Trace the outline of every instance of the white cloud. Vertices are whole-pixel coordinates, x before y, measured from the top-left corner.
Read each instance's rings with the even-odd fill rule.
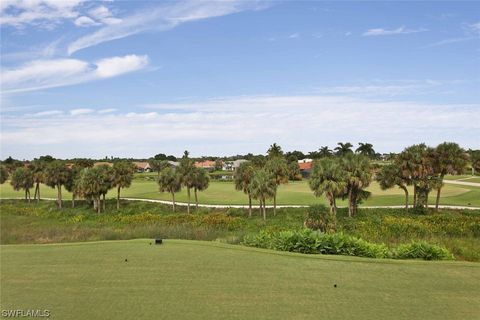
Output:
[[[363,36],[383,36],[392,35],[409,34],[413,33],[424,32],[428,30],[423,28],[417,29],[408,29],[403,26],[396,29],[391,30],[380,28],[378,28],[370,29],[363,33]]]
[[[2,117],[3,130],[1,138],[2,151],[13,156],[29,158],[48,152],[62,157],[85,156],[102,157],[106,155],[145,157],[158,153],[159,146],[164,153],[180,154],[187,148],[195,156],[208,154],[222,155],[265,151],[271,143],[277,142],[286,150],[297,149],[307,151],[316,149],[321,145],[334,145],[339,141],[370,141],[378,151],[398,151],[407,145],[424,141],[432,145],[445,141],[456,141],[466,147],[479,148],[480,122],[479,105],[454,105],[399,102],[395,101],[383,102],[343,96],[239,96],[181,103],[165,103],[149,105],[145,111],[137,107],[134,112],[109,114],[90,113],[78,118],[63,114],[55,117],[9,116]]]
[[[80,27],[87,27],[97,25],[99,24],[89,17],[85,16],[80,16],[82,17],[78,17],[74,22],[74,24]]]
[[[112,57],[100,60],[94,63],[90,63],[82,60],[74,59],[61,59],[37,60],[26,63],[16,68],[6,69],[2,70],[1,84],[3,93],[19,92],[37,90],[48,88],[64,86],[105,78],[112,77],[142,69],[148,64],[148,57],[144,55],[128,55],[121,57]]]
[[[472,32],[477,33],[479,36],[480,34],[480,22],[476,22],[478,23],[470,24],[469,26]]]
[[[105,42],[123,38],[149,30],[160,31],[171,29],[183,23],[193,21],[232,14],[246,10],[253,10],[262,8],[266,5],[260,5],[255,1],[242,1],[238,0],[226,1],[210,1],[188,0],[186,1],[169,3],[146,9],[137,13],[123,18],[121,22],[117,21],[98,30],[92,33],[82,37],[71,43],[68,47],[68,54]],[[96,9],[97,16],[103,14],[104,9]]]
[[[103,114],[112,113],[116,111],[118,109],[112,108],[106,108],[108,109],[103,109],[96,111],[100,114]]]
[[[294,34],[290,34],[288,37],[289,39],[293,39],[301,37],[300,36],[300,34],[298,33],[292,33]]]
[[[92,113],[95,111],[92,109],[84,108],[80,108],[78,109],[74,109],[70,110],[70,114],[73,116],[83,115]]]
[[[63,113],[63,111],[57,110],[50,110],[46,111],[39,112],[32,114],[32,116],[37,117],[54,116],[58,115],[62,115]]]

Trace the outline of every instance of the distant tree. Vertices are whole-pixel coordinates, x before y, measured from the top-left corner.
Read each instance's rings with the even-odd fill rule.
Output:
[[[471,169],[472,175],[475,175],[477,171],[480,171],[480,150],[472,150],[470,149],[468,153],[469,153],[470,159]]]
[[[276,157],[283,157],[283,152],[280,146],[275,143],[273,143],[269,148],[267,152],[268,158],[271,158],[269,159]]]
[[[77,167],[78,169],[85,168],[90,168],[94,166],[94,161],[90,159],[81,158],[77,158],[72,160],[73,165]]]
[[[16,159],[14,159],[10,156],[4,160],[3,163],[9,173],[10,174],[14,172],[17,168],[25,166],[23,165],[25,164],[21,161]]]
[[[298,162],[299,161],[293,161],[288,163],[288,179],[293,181],[297,181],[302,180],[302,177]]]
[[[131,185],[135,171],[136,171],[136,167],[133,163],[125,161],[114,162],[113,169],[113,184],[117,189],[117,211],[120,207],[120,192],[122,188],[127,188]]]
[[[167,156],[165,154],[161,153],[160,154],[156,154],[153,158],[153,159],[162,161],[163,160],[167,160]]]
[[[410,183],[410,177],[404,173],[401,169],[401,167],[396,164],[390,164],[382,167],[376,176],[376,180],[379,184],[382,190],[386,190],[397,186],[404,191],[405,195],[405,209],[408,210],[409,203],[408,200],[409,193],[407,187]]]
[[[336,151],[336,155],[339,156],[343,156],[350,153],[353,153],[352,149],[353,145],[350,143],[349,142],[345,143],[340,142],[336,144],[338,145],[334,150]]]
[[[45,156],[40,156],[37,160],[44,163],[49,163],[55,161],[53,160],[57,160],[55,158],[49,155],[43,155]]]
[[[248,195],[249,203],[249,218],[252,214],[252,198],[251,193],[250,186],[254,173],[254,168],[251,162],[242,162],[236,170],[234,174],[234,181],[236,190],[242,191]]]
[[[34,184],[33,175],[32,171],[27,168],[23,167],[19,167],[12,173],[10,182],[12,186],[15,191],[24,190],[25,192],[25,200],[29,202],[30,202],[30,188],[32,188]]]
[[[260,210],[264,220],[266,220],[266,200],[272,198],[276,192],[277,185],[273,176],[268,171],[261,169],[263,170],[257,170],[253,175],[252,180],[250,184],[250,193],[254,199],[259,200],[260,204]]]
[[[311,176],[309,181],[309,185],[315,196],[319,197],[324,194],[328,201],[330,208],[330,212],[336,215],[337,211],[336,202],[336,198],[342,195],[345,185],[344,174],[339,164],[339,159],[324,158],[314,162]]]
[[[188,215],[190,212],[191,194],[191,190],[194,186],[195,174],[196,167],[194,166],[194,162],[188,157],[189,155],[188,151],[185,151],[178,168],[178,172],[181,178],[182,185],[187,189],[188,202],[187,209]]]
[[[322,158],[329,157],[333,155],[333,151],[327,146],[323,146],[319,149],[318,154],[320,158]]]
[[[45,157],[40,157],[40,159],[32,161],[29,166],[29,168],[32,172],[35,186],[34,195],[34,200],[40,201],[40,184],[45,182],[45,169],[48,162],[45,161]]]
[[[358,205],[360,201],[367,198],[371,194],[365,190],[370,184],[372,177],[372,170],[369,159],[367,157],[360,155],[348,154],[341,159],[341,168],[345,175],[345,195],[348,199],[349,207],[349,218],[356,214]]]
[[[162,170],[157,180],[159,187],[160,192],[168,192],[172,195],[173,213],[176,209],[175,197],[175,193],[181,191],[181,177],[175,170],[170,167],[167,167]]]
[[[375,156],[376,154],[374,148],[373,150],[373,145],[369,143],[365,143],[359,142],[359,147],[354,151],[357,153],[368,157],[372,159],[376,157]]]
[[[91,199],[93,202],[93,207],[96,212],[99,213],[101,212],[101,208],[100,199],[103,189],[102,183],[103,185],[102,169],[99,167],[92,168],[86,168],[82,170],[79,174],[76,188],[79,193],[83,198],[87,199]]]
[[[62,187],[68,180],[69,173],[67,168],[64,162],[59,160],[54,161],[50,162],[46,165],[45,172],[45,184],[50,187],[57,189],[57,203],[59,208],[62,208]]]
[[[170,166],[170,165],[167,160],[162,160],[154,158],[150,158],[148,162],[152,170],[157,172],[157,177],[159,176],[161,171],[165,168]]]
[[[101,195],[102,197],[103,211],[107,210],[106,209],[106,195],[110,189],[114,188],[115,186],[115,172],[113,168],[107,165],[102,165],[97,167],[96,167],[98,171],[99,177],[101,180]]]
[[[210,182],[209,176],[205,169],[201,168],[197,168],[194,172],[193,186],[195,199],[196,207],[197,210],[198,208],[198,196],[197,191],[203,191],[207,189],[209,185],[209,180]]]
[[[215,171],[219,171],[223,169],[223,161],[221,159],[217,159],[215,160],[214,169]]]
[[[75,206],[75,202],[76,198],[80,193],[77,189],[78,185],[78,177],[81,171],[81,167],[73,165],[75,166],[73,166],[69,168],[67,166],[68,172],[68,177],[64,185],[65,189],[72,194],[72,208],[76,207]]]
[[[456,143],[449,142],[445,142],[440,144],[435,148],[434,152],[433,161],[433,165],[434,173],[438,175],[438,183],[436,200],[435,211],[438,211],[440,199],[441,190],[443,185],[444,176],[447,174],[462,174],[467,166],[468,160],[468,156],[464,149],[463,149]]]
[[[8,178],[9,174],[7,168],[5,166],[1,165],[0,168],[0,184],[2,184],[6,182]]]
[[[288,179],[289,175],[287,161],[282,157],[275,156],[271,158],[266,162],[265,166],[265,170],[270,173],[273,178],[276,185],[273,195],[273,208],[274,216],[276,216],[276,210],[277,190],[279,185],[288,183]]]
[[[295,150],[290,152],[285,153],[285,157],[290,160],[289,161],[289,163],[291,158],[292,160],[292,157],[296,158],[296,160],[300,160],[305,158],[306,157],[304,153],[300,151]]]
[[[250,161],[251,161],[252,166],[258,169],[260,169],[264,167],[267,160],[265,156],[261,155],[255,155],[257,156],[253,156]]]

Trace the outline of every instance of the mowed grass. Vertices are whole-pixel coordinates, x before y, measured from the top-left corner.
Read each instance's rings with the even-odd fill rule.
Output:
[[[2,309],[49,309],[52,319],[387,319],[478,319],[480,305],[480,265],[466,262],[435,262],[378,260],[347,257],[293,254],[202,241],[168,240],[162,245],[149,245],[150,240],[44,245],[1,245],[1,276]]]
[[[199,192],[199,202],[205,204],[236,205],[244,205],[248,204],[248,197],[242,192],[236,191],[232,182],[220,182],[212,181],[208,189],[203,192]],[[308,181],[304,181],[290,182],[279,187],[277,201],[278,205],[309,205],[319,203],[327,204],[324,197],[316,198],[313,194],[308,185]],[[447,205],[474,206],[480,207],[480,187],[445,184],[442,193],[441,204]],[[137,177],[129,188],[122,190],[121,197],[129,197],[143,199],[148,199],[171,200],[170,194],[166,193],[159,193],[157,185],[154,180],[146,179],[149,175]],[[402,190],[398,188],[394,188],[387,190],[381,190],[379,186],[376,182],[372,182],[368,190],[373,194],[363,205],[371,206],[382,205],[404,205],[404,195]],[[25,196],[22,191],[15,192],[7,182],[0,186],[0,198],[16,198]],[[42,185],[41,190],[41,197],[56,197],[56,190]],[[187,202],[187,191],[184,189],[176,195],[176,200],[182,202]],[[436,192],[432,192],[429,203],[434,204]],[[111,191],[107,196],[110,198],[116,198],[116,191]],[[63,194],[66,199],[70,199],[71,195],[63,189]],[[410,190],[410,202],[413,203],[413,190]],[[346,201],[339,200],[339,205],[346,205]]]

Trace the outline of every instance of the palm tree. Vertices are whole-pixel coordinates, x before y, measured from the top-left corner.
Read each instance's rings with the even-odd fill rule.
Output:
[[[168,192],[172,195],[173,213],[176,209],[175,197],[175,193],[181,191],[181,178],[177,172],[173,169],[171,167],[167,167],[162,170],[157,180],[159,187],[160,192]]]
[[[207,189],[209,185],[209,176],[205,169],[201,168],[197,168],[194,172],[194,176],[193,185],[195,200],[196,205],[196,209],[198,209],[198,198],[197,191],[203,191]]]
[[[289,177],[288,166],[286,160],[282,157],[273,157],[275,158],[270,158],[267,162],[265,166],[265,170],[270,173],[274,180],[276,185],[275,191],[273,195],[273,206],[274,216],[276,216],[276,208],[277,190],[279,185],[288,183],[288,175]]]
[[[276,191],[277,186],[275,181],[271,174],[265,170],[257,170],[253,175],[252,180],[249,187],[249,191],[253,198],[259,200],[260,204],[260,210],[264,220],[266,220],[266,200],[272,198]]]
[[[333,151],[327,146],[322,146],[319,150],[318,154],[320,158],[329,157],[333,154]]]
[[[370,184],[372,177],[372,170],[369,159],[365,156],[352,154],[348,154],[341,159],[341,167],[345,174],[345,194],[348,198],[349,206],[349,218],[356,214],[359,201],[367,198],[371,194],[365,190]]]
[[[10,182],[12,186],[15,191],[18,191],[22,189],[25,191],[25,200],[29,202],[30,202],[30,188],[32,188],[34,184],[33,175],[32,171],[27,168],[23,167],[19,167],[12,173]]]
[[[167,160],[161,160],[153,158],[150,158],[148,162],[152,170],[157,172],[157,176],[159,176],[161,171],[165,168],[169,166],[170,166]]]
[[[476,171],[480,171],[480,150],[473,150],[469,149],[469,152],[471,167],[472,176],[476,174]]]
[[[68,181],[68,177],[69,173],[67,168],[64,162],[59,160],[55,160],[47,164],[45,171],[45,181],[46,185],[52,188],[57,188],[57,203],[60,209],[62,207],[62,186]]]
[[[2,184],[6,182],[8,178],[9,174],[7,168],[5,166],[1,165],[0,168],[0,184]]]
[[[191,190],[194,186],[195,177],[195,173],[196,167],[194,166],[194,162],[190,159],[188,157],[189,154],[188,151],[185,151],[178,168],[178,171],[181,177],[181,181],[183,186],[187,188],[188,201],[187,210],[188,215],[190,212],[191,194]]]
[[[103,211],[105,211],[106,207],[106,202],[105,197],[109,190],[115,187],[114,181],[115,177],[115,173],[113,168],[107,165],[102,165],[95,168],[98,170],[99,177],[101,180],[101,192],[103,203]]]
[[[267,152],[268,157],[271,158],[279,157],[283,157],[283,152],[281,147],[275,143],[273,143],[269,148]]]
[[[359,142],[359,147],[354,151],[357,153],[366,156],[370,158],[374,158],[376,153],[375,152],[374,148],[373,150],[373,145],[369,143],[365,143]]]
[[[234,181],[236,190],[242,191],[248,195],[249,203],[249,218],[252,214],[252,198],[250,190],[250,186],[253,176],[254,172],[254,168],[251,162],[242,162],[236,170],[234,174]]]
[[[352,149],[353,145],[350,143],[348,142],[344,143],[340,142],[336,144],[338,145],[334,150],[336,151],[336,155],[339,156],[343,156],[350,153],[353,153]]]
[[[318,161],[315,161],[312,169],[312,173],[310,178],[309,185],[315,196],[319,197],[324,194],[329,202],[330,212],[336,215],[337,210],[336,203],[336,198],[340,196],[343,191],[345,186],[344,175],[339,165],[338,159],[324,158]]]
[[[386,190],[391,188],[397,186],[404,191],[405,195],[405,209],[408,210],[408,197],[409,195],[407,187],[410,183],[409,177],[403,175],[403,172],[400,167],[396,164],[392,164],[383,166],[376,176],[376,180],[379,184],[382,190]]]
[[[35,186],[34,195],[34,200],[40,201],[40,184],[44,182],[45,180],[45,162],[38,160],[34,160],[29,166],[29,167],[32,172]]]
[[[113,169],[113,175],[114,173],[113,181],[113,185],[117,187],[117,211],[120,207],[120,194],[121,188],[127,188],[131,185],[136,168],[134,164],[130,162],[124,161],[114,162]]]
[[[77,192],[85,199],[89,199],[93,200],[93,207],[96,212],[100,214],[101,210],[100,197],[103,191],[103,185],[102,169],[98,167],[92,168],[86,168],[81,171],[78,177],[76,188]]]
[[[436,147],[435,151],[435,155],[433,159],[434,163],[433,165],[435,173],[438,174],[439,179],[438,184],[435,211],[438,211],[439,204],[441,191],[443,184],[443,179],[446,174],[461,174],[466,168],[468,161],[468,156],[465,151],[456,143],[448,142],[444,142]]]

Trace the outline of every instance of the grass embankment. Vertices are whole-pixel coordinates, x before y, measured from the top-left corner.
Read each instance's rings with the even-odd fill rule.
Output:
[[[246,210],[240,209],[219,210],[202,208],[189,215],[185,214],[185,208],[180,208],[180,212],[173,214],[170,206],[141,202],[123,202],[120,211],[116,211],[114,201],[107,202],[107,212],[98,215],[82,201],[72,210],[68,201],[62,210],[57,209],[54,202],[44,201],[29,204],[18,200],[8,200],[0,203],[1,231],[0,239],[2,244],[26,243],[46,243],[147,238],[159,237],[173,239],[214,240],[231,243],[240,243],[247,234],[255,234],[262,230],[270,231],[297,230],[302,228],[306,209],[287,208],[278,210],[277,216],[272,216],[272,210],[268,210],[268,218],[265,223],[255,209],[253,218],[246,217]],[[480,261],[480,210],[467,210],[463,211],[443,210],[425,215],[406,214],[403,209],[360,209],[357,218],[347,218],[345,209],[340,209],[338,216],[338,231],[376,243],[384,243],[391,248],[415,240],[420,240],[446,247],[460,260]]]
[[[480,265],[466,262],[433,262],[378,260],[336,256],[302,255],[208,242],[168,240],[161,246],[149,245],[150,240],[90,243],[2,246],[2,309],[49,309],[52,319],[317,319],[476,319],[480,303]]]
[[[244,205],[248,204],[248,197],[242,192],[235,190],[233,182],[225,182],[211,181],[209,188],[205,191],[199,193],[199,201],[204,204],[237,205]],[[315,198],[308,185],[308,181],[303,181],[291,182],[287,184],[279,186],[277,201],[278,205],[296,205],[327,204],[325,197]],[[441,204],[447,205],[470,206],[480,207],[480,187],[446,184],[442,190]],[[137,175],[130,188],[122,190],[121,196],[143,199],[155,199],[171,201],[171,196],[167,193],[159,193],[157,185],[151,173],[145,176]],[[362,205],[374,206],[404,205],[405,201],[403,191],[397,188],[386,190],[381,190],[379,186],[375,181],[371,185],[368,189],[372,194],[370,198]],[[21,191],[15,192],[7,182],[0,186],[0,198],[21,198],[25,194]],[[56,197],[56,190],[42,185],[41,190],[42,197],[48,197],[52,198]],[[186,190],[183,190],[176,195],[177,201],[186,202],[188,198]],[[116,198],[116,189],[107,194],[107,198]],[[432,192],[429,201],[434,205],[436,193]],[[63,189],[64,198],[70,199],[71,195]],[[342,206],[347,206],[346,201],[339,200],[338,204]],[[413,190],[410,190],[410,203],[413,203]],[[272,204],[271,200],[268,204]]]

